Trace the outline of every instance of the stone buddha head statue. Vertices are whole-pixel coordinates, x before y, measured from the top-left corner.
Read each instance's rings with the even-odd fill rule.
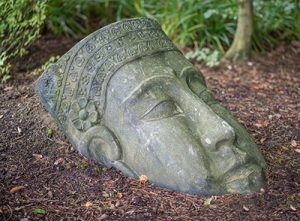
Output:
[[[126,175],[136,178],[145,174],[150,181],[158,186],[194,194],[212,195],[230,193],[244,193],[258,190],[263,186],[265,161],[255,143],[245,129],[213,96],[207,87],[203,76],[184,56],[168,38],[161,29],[158,23],[148,18],[139,18],[123,20],[100,29],[79,42],[56,62],[48,68],[36,82],[36,90],[43,104],[51,114],[70,141],[79,152],[86,157],[97,161],[108,167],[114,167]]]

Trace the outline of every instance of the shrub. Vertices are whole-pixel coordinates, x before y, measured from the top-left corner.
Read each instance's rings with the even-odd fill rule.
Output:
[[[211,66],[218,63],[215,58],[220,57],[229,47],[233,39],[236,28],[237,22],[238,9],[237,0],[174,0],[170,1],[142,0],[132,0],[134,1],[121,0],[117,5],[115,1],[110,2],[117,12],[117,20],[124,17],[141,16],[146,16],[155,18],[161,23],[164,30],[179,46],[194,46],[196,51],[188,54],[188,57],[193,57],[204,61]],[[267,50],[275,47],[280,44],[289,42],[296,39],[300,39],[300,1],[294,0],[279,0],[269,1],[253,0],[255,19],[255,31],[253,35],[253,48],[257,51]]]
[[[0,2],[0,70],[0,80],[6,80],[10,77],[9,73],[11,66],[10,62],[15,58],[21,56],[26,53],[26,48],[39,37],[40,28],[44,22],[45,18],[45,2],[37,0],[8,0]]]
[[[147,0],[149,1],[138,0],[130,1],[124,0],[116,4],[117,19],[120,19],[124,17],[141,16],[151,17],[157,19],[161,24],[163,29],[167,34],[171,38],[180,46],[196,45],[200,48],[205,47],[215,48],[223,52],[224,50],[224,45],[229,47],[230,39],[234,34],[236,25],[237,15],[237,4],[236,0],[227,0],[223,1],[217,0],[179,0],[165,1]]]
[[[50,29],[56,34],[64,34],[71,37],[76,38],[81,38],[92,31],[90,25],[96,20],[102,20],[102,24],[106,24],[113,21],[112,14],[113,13],[108,10],[109,0],[48,0],[47,3],[46,12],[47,18],[46,22],[46,26]]]
[[[300,39],[300,1],[294,0],[280,0],[266,1],[254,0],[255,18],[255,32],[253,36],[253,47],[258,51],[262,51],[266,49],[271,49],[278,45],[283,43],[290,42],[293,40]]]
[[[0,78],[7,79],[12,59],[25,53],[27,47],[38,37],[41,26],[46,20],[46,27],[50,29],[57,34],[65,34],[76,38],[80,38],[103,25],[124,18],[145,16],[153,18],[159,21],[167,35],[180,46],[194,46],[195,51],[188,54],[189,57],[204,61],[210,66],[218,64],[218,60],[231,44],[236,29],[237,17],[237,0],[176,0],[168,1],[146,0],[51,0],[44,1],[37,0],[9,0],[0,2]],[[253,0],[255,16],[255,31],[253,37],[253,48],[259,52],[296,39],[300,39],[300,1],[294,0],[277,0],[269,1]],[[97,24],[94,28],[90,24]]]

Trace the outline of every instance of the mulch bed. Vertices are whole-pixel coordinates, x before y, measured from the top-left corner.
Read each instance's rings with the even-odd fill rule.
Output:
[[[32,83],[37,77],[29,73],[48,60],[51,55],[62,54],[74,44],[73,40],[46,35],[41,40],[31,47],[28,55],[15,63],[12,81],[0,85],[0,220],[44,220],[241,220],[300,220],[300,77],[300,41],[278,48],[270,53],[260,55],[254,60],[242,67],[224,66],[214,69],[209,69],[200,64],[196,64],[204,74],[217,99],[232,112],[247,128],[259,145],[268,165],[266,186],[261,192],[245,195],[235,194],[210,197],[189,195],[159,188],[147,183],[143,183],[124,176],[114,169],[107,169],[95,162],[84,159],[72,147],[44,109],[32,89]]]

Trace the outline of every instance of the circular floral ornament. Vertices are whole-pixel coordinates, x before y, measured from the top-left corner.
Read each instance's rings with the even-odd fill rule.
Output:
[[[71,105],[71,109],[69,113],[69,116],[74,125],[78,130],[82,131],[86,131],[90,128],[97,122],[98,116],[98,115],[94,102],[90,102],[85,98],[81,98],[76,101],[74,101]]]

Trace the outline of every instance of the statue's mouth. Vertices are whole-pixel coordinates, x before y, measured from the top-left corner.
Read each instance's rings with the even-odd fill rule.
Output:
[[[248,163],[244,164],[231,169],[222,176],[223,183],[229,193],[237,192],[244,193],[254,191],[259,191],[262,187],[264,184],[264,176],[262,168],[256,164],[252,163]]]

